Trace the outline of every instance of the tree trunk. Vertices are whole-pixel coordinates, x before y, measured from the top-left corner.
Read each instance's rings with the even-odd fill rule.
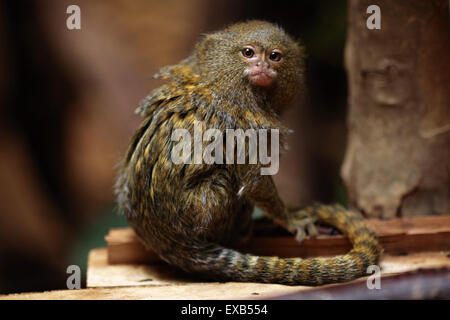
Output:
[[[374,1],[358,0],[349,0],[349,23],[345,57],[349,80],[348,146],[341,173],[348,192],[349,203],[372,217],[391,218],[395,216],[450,214],[450,36],[448,0],[418,0],[376,1],[381,10],[381,29],[369,30],[366,26],[367,15],[366,10]]]

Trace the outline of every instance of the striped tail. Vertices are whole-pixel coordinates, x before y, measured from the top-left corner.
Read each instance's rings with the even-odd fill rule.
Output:
[[[183,255],[183,259],[162,255],[165,260],[176,265],[189,272],[196,273],[216,280],[231,281],[277,283],[291,285],[308,285],[312,286],[347,281],[366,275],[367,266],[377,264],[382,251],[375,234],[366,226],[362,217],[359,213],[347,210],[340,206],[315,205],[304,209],[319,221],[332,225],[344,233],[350,240],[354,248],[346,254],[329,257],[321,257],[304,259],[298,258],[285,258],[257,256],[240,252],[213,244],[198,246],[194,249],[190,248]]]

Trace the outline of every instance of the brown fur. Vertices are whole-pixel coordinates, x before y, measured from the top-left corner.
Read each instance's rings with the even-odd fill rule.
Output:
[[[260,165],[204,164],[174,164],[169,157],[174,144],[170,135],[177,127],[192,131],[194,121],[202,121],[204,131],[208,128],[227,129],[279,129],[283,150],[285,136],[289,131],[279,122],[279,115],[293,96],[303,89],[303,48],[279,27],[263,21],[252,21],[235,25],[207,36],[196,46],[193,55],[174,66],[164,67],[157,76],[167,80],[166,84],[154,90],[143,101],[138,111],[145,117],[132,139],[122,165],[116,188],[119,205],[142,241],[153,249],[166,261],[187,271],[217,280],[246,281],[314,285],[350,280],[365,275],[368,266],[377,262],[382,251],[375,236],[365,225],[359,213],[348,211],[341,207],[317,205],[301,210],[288,210],[279,197],[271,177],[260,175]],[[226,248],[248,237],[251,227],[251,214],[255,205],[261,208],[276,222],[293,232],[303,233],[305,228],[312,230],[312,224],[318,220],[331,224],[346,234],[354,245],[349,254],[327,258],[302,259],[254,256]],[[256,43],[265,48],[275,46],[282,49],[285,59],[277,68],[278,75],[276,85],[269,88],[254,88],[243,75],[244,64],[237,56],[241,47],[249,42]]]

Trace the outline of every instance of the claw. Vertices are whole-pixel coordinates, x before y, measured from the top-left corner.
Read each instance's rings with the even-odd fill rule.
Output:
[[[291,221],[291,229],[296,230],[296,238],[299,243],[303,242],[307,235],[313,238],[318,235],[318,230],[314,224],[316,220],[307,213],[302,211],[296,213],[298,214],[294,214],[293,221]]]
[[[296,229],[296,240],[300,243],[302,243],[304,239],[305,239],[307,235],[313,238],[317,236],[318,232],[316,227],[313,222],[312,219],[308,218],[304,220],[299,222]]]
[[[300,243],[302,243],[306,237],[306,234],[303,228],[298,228],[296,234],[296,240]]]
[[[306,226],[308,231],[308,235],[313,238],[314,238],[319,234],[317,229],[315,225],[313,224],[315,223],[311,223]]]

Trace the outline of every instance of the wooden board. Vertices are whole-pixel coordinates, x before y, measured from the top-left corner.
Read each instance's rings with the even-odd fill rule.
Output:
[[[179,285],[191,283],[200,283],[195,278],[191,278],[181,271],[174,268],[163,262],[148,264],[121,264],[109,265],[107,259],[107,248],[99,248],[91,251],[88,260],[87,287],[109,287],[132,286],[150,286],[173,285]],[[413,253],[405,255],[396,255],[384,254],[380,262],[380,266],[382,271],[382,275],[389,275],[421,269],[428,268],[450,267],[450,250],[446,251]],[[260,284],[259,288],[264,288],[271,292],[272,284]],[[306,286],[294,286],[297,288],[311,288]],[[284,286],[290,289],[291,286]]]
[[[368,219],[367,223],[377,234],[386,253],[393,254],[399,254],[415,252],[450,250],[450,216],[430,216],[432,217],[401,218],[389,220]],[[321,235],[315,239],[307,239],[300,245],[292,235],[278,229],[267,230],[267,226],[257,227],[255,235],[246,246],[237,248],[244,252],[267,256],[276,255],[282,257],[299,257],[322,256],[341,254],[350,250],[351,246],[347,238],[341,235],[330,236],[326,235]],[[106,237],[109,264],[142,264],[158,261],[159,257],[151,250],[146,250],[131,228],[112,229]]]
[[[318,288],[302,286],[287,286],[275,284],[247,283],[229,282],[225,283],[209,282],[180,282],[169,285],[161,283],[157,285],[150,285],[141,281],[151,275],[145,274],[136,265],[108,266],[106,259],[106,248],[92,250],[90,256],[88,270],[88,281],[90,285],[95,285],[99,286],[80,290],[61,290],[45,292],[4,295],[0,295],[0,300],[29,299],[48,299],[52,300],[73,299],[81,300],[92,299],[166,299],[170,300],[183,299],[193,300],[234,299],[262,299],[284,297],[301,292],[311,292]],[[444,266],[449,266],[450,260],[448,256],[449,252],[424,252],[401,256],[384,256],[381,264],[383,269],[382,282],[394,276],[385,272],[388,270],[395,272],[424,268],[432,268]],[[365,285],[366,278],[361,278],[347,283],[324,286],[319,288],[339,287],[354,284]],[[112,287],[109,281],[113,281],[116,286]],[[118,271],[113,277],[114,270]],[[155,277],[155,283],[159,278]],[[170,280],[166,277],[165,281]]]
[[[134,300],[218,300],[251,299],[262,299],[271,297],[274,295],[280,295],[298,292],[299,287],[290,287],[276,284],[242,283],[233,282],[221,283],[214,282],[210,283],[191,283],[183,285],[157,286],[119,287],[112,287],[90,288],[78,290],[60,290],[44,292],[4,295],[0,295],[0,300],[43,300],[89,300],[96,299],[107,300],[112,299],[117,300],[121,299]]]

